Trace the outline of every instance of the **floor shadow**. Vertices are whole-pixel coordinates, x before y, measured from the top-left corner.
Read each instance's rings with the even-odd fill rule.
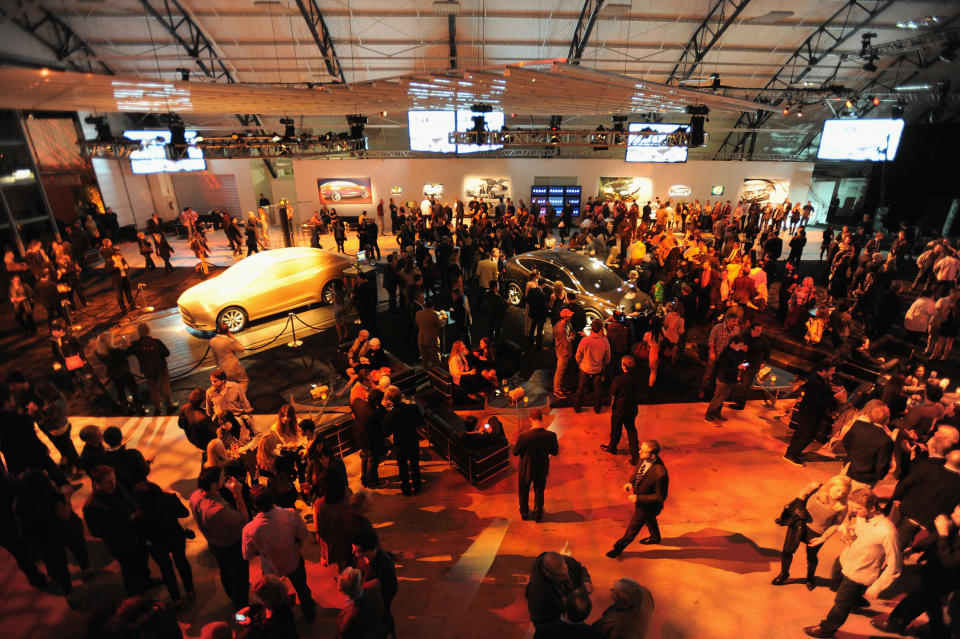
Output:
[[[663,558],[689,562],[739,574],[745,574],[769,571],[771,563],[780,557],[780,550],[761,547],[743,534],[711,529],[706,529],[676,538],[664,538],[662,545],[648,546],[649,550],[639,550],[642,546],[632,545],[629,552],[624,553],[623,557],[650,559]],[[670,545],[679,549],[670,549]]]

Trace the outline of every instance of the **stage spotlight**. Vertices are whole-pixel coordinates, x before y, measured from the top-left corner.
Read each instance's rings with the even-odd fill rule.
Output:
[[[485,144],[487,140],[487,124],[485,120],[485,115],[477,115],[471,117],[473,124],[469,130],[471,143],[477,145]]]
[[[175,113],[168,114],[169,124],[169,129],[171,136],[170,142],[167,146],[167,154],[169,159],[174,160],[180,159],[185,156],[187,148],[187,143],[185,137],[185,126],[181,118]]]
[[[350,128],[350,139],[362,139],[364,136],[364,128],[368,121],[366,116],[358,114],[346,115],[347,122]]]
[[[715,73],[711,73],[709,77],[711,81],[711,89],[715,90],[721,88],[721,80],[719,74]]]
[[[108,120],[106,116],[88,116],[83,120],[87,123],[95,126],[97,133],[95,140],[97,142],[113,142],[113,136],[109,126]]]
[[[876,72],[879,68],[873,62],[878,58],[872,57],[867,60],[867,61],[862,67],[864,71],[871,72]]]
[[[905,109],[905,102],[899,101],[891,107],[891,117],[895,119],[903,117]]]
[[[846,108],[850,109],[853,108],[854,104],[852,100],[848,98],[845,102],[845,104]]]
[[[880,102],[879,98],[875,96],[870,96],[870,100],[874,106],[879,106]]]
[[[271,141],[275,143],[276,143],[280,142],[282,138],[281,137],[278,133],[274,132],[273,132],[271,136]]]
[[[594,146],[593,149],[595,151],[605,151],[609,147],[601,145],[606,144],[607,140],[606,130],[601,123],[596,129],[596,133],[593,137],[594,142],[602,146]]]
[[[784,106],[782,110],[782,114],[785,115],[785,116],[790,114],[790,106],[789,104],[785,106]]]
[[[281,118],[280,123],[284,125],[285,129],[284,134],[282,140],[284,142],[293,142],[296,136],[295,132],[294,121],[292,118]]]
[[[798,109],[797,113],[797,117],[803,117],[803,108],[801,105]]]
[[[179,72],[182,81],[189,81],[190,75],[190,70],[185,68],[177,68],[176,71]]]

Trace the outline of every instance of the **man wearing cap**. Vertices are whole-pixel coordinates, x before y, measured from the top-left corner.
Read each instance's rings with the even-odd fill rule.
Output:
[[[602,409],[602,379],[603,371],[611,359],[610,345],[603,331],[603,322],[599,319],[593,319],[590,335],[581,340],[576,352],[576,359],[579,366],[579,378],[574,405],[575,412],[579,413],[581,408],[583,396],[587,389],[587,385],[592,383],[594,390],[595,413],[600,413]]]
[[[572,352],[572,342],[569,325],[574,312],[568,308],[563,308],[560,312],[560,321],[553,326],[554,343],[557,360],[553,382],[553,394],[556,399],[564,399],[569,395],[563,386],[563,380]]]

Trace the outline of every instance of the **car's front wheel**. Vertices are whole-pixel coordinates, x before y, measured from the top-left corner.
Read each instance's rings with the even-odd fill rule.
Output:
[[[235,306],[230,306],[219,313],[217,320],[217,326],[225,324],[231,333],[238,333],[246,328],[248,321],[247,313],[242,308]]]
[[[514,306],[520,306],[523,299],[523,292],[519,284],[515,282],[509,282],[507,286],[507,299],[508,303]]]
[[[333,280],[324,285],[321,292],[321,302],[326,305],[330,305],[334,303],[335,294],[337,289],[337,280]]]
[[[364,198],[364,199],[369,197],[369,192],[367,189],[363,189],[361,192],[361,197]]]
[[[340,192],[338,191],[332,191],[330,194],[330,199],[333,201],[339,201],[342,197]]]
[[[587,323],[588,325],[592,324],[593,320],[598,319],[602,322],[603,318],[600,312],[591,308],[587,308],[585,312]]]

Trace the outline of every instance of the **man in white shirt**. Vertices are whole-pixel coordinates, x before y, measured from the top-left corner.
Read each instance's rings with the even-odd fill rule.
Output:
[[[862,488],[854,491],[848,497],[849,510],[853,518],[840,526],[839,532],[848,545],[842,552],[839,559],[842,570],[842,579],[837,591],[834,604],[824,620],[818,625],[804,628],[805,633],[812,637],[831,638],[845,621],[854,607],[865,607],[898,578],[902,570],[902,558],[896,529],[891,521],[880,513],[878,498],[870,489]]]
[[[316,618],[315,603],[306,580],[305,564],[300,548],[309,535],[305,525],[295,510],[276,507],[273,494],[267,487],[257,486],[252,490],[253,506],[259,513],[242,530],[242,546],[243,558],[248,561],[259,555],[261,559],[261,569],[264,574],[270,574],[288,578],[296,591],[303,611],[308,620],[312,621]]]
[[[931,318],[936,315],[936,303],[933,298],[925,294],[921,294],[912,304],[905,315],[904,322],[904,327],[906,331],[908,341],[916,345],[925,344],[927,340],[928,331]]]
[[[934,274],[940,287],[941,293],[946,294],[952,287],[956,285],[957,279],[960,274],[960,260],[951,252],[946,252],[940,259],[935,262],[933,269]]]

